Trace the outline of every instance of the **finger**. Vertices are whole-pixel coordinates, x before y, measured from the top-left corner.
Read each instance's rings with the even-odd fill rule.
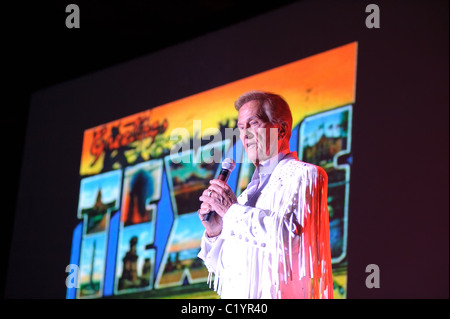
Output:
[[[202,216],[206,215],[210,212],[209,210],[205,210],[199,209],[198,212],[199,215]]]
[[[212,190],[208,188],[204,190],[202,194],[203,196],[207,196],[211,197],[213,195],[209,193],[212,191]]]
[[[202,195],[202,196],[199,197],[199,199],[200,201],[208,203],[210,205],[214,203],[214,199],[211,197]]]
[[[209,211],[215,211],[220,210],[220,200],[217,198],[209,197],[205,196],[201,196],[200,199],[202,201],[208,205],[209,205]]]
[[[212,179],[214,180],[210,180],[210,184],[219,186],[220,187],[224,188],[229,187],[224,181],[217,179]]]
[[[226,193],[232,192],[232,190],[230,186],[224,182],[220,180],[211,180],[210,183],[212,185],[208,186],[211,188],[213,185],[220,188],[221,189]]]
[[[210,204],[203,202],[202,203],[200,207],[206,209],[210,209],[211,208]]]
[[[211,197],[215,194],[217,198],[217,194],[223,196],[225,192],[224,189],[215,184],[211,184],[208,189],[212,191],[210,198]],[[208,193],[207,195],[209,195]]]
[[[201,209],[200,209],[197,211],[198,213],[199,218],[203,221],[204,220],[206,215],[211,212],[209,211],[204,211]]]
[[[201,210],[203,214],[207,213],[211,210],[211,206],[210,205],[206,203],[202,203],[200,207],[200,211]]]
[[[216,193],[221,195],[221,197],[226,198],[231,198],[235,197],[233,190],[227,184],[219,185],[215,183],[209,186],[209,188],[213,189]]]

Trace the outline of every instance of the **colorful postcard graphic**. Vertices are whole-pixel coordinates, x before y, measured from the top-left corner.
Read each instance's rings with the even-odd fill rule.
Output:
[[[102,174],[84,178],[81,180],[78,210],[78,218],[82,219],[84,215],[92,216],[105,214],[107,210],[118,210],[120,202],[121,181],[122,177],[122,170],[116,170]]]
[[[88,236],[84,237],[82,243],[80,261],[79,276],[78,280],[80,287],[77,291],[77,298],[97,298],[102,296],[102,292],[104,280],[106,249],[106,237],[105,232],[101,234]]]
[[[230,145],[229,139],[215,143],[209,144],[207,146],[201,147],[199,151],[195,152],[192,150],[170,155],[165,157],[165,165],[168,178],[168,182],[172,199],[173,211],[179,215],[190,213],[199,209],[200,203],[198,199],[206,188],[208,188],[210,180],[216,177],[221,168],[219,163],[211,160],[215,153],[226,154]],[[221,159],[224,159],[222,154]]]
[[[331,254],[333,266],[333,274],[335,279],[339,278],[339,288],[336,292],[335,298],[343,298],[346,294],[346,278],[344,269],[346,269],[346,256],[348,221],[348,209],[350,174],[350,165],[352,161],[351,154],[351,137],[352,105],[342,107],[304,118],[300,128],[299,149],[299,156],[301,160],[320,166],[327,172],[328,178],[328,203],[330,230],[330,234]]]
[[[116,265],[115,294],[132,293],[152,289],[155,269],[155,250],[153,245],[155,233],[154,222],[146,222],[121,228]]]
[[[241,152],[242,146],[237,136],[227,137],[227,129],[235,129],[238,113],[234,107],[235,100],[242,94],[254,89],[273,92],[282,96],[290,104],[293,120],[293,134],[291,138],[291,151],[297,151],[300,160],[323,167],[328,175],[328,199],[334,291],[335,298],[346,298],[347,258],[347,238],[350,174],[352,161],[351,142],[352,113],[355,101],[357,44],[354,42],[305,58],[162,105],[147,105],[143,111],[84,130],[80,169],[80,189],[77,216],[82,222],[82,229],[74,234],[72,251],[73,260],[78,259],[80,286],[69,298],[87,298],[122,297],[128,294],[141,298],[205,296],[211,291],[207,284],[208,272],[202,261],[197,257],[204,228],[196,213],[200,206],[199,196],[209,185],[209,181],[217,177],[225,153],[230,158],[230,151]],[[235,156],[241,158],[230,178],[237,195],[241,194],[249,183],[255,168],[243,151]],[[172,138],[180,131],[181,139]]]
[[[122,197],[121,219],[125,226],[154,220],[153,209],[151,203],[160,199],[161,193],[161,186],[163,167],[163,161],[160,159],[145,162],[132,166],[126,168],[124,175],[124,183]]]
[[[190,283],[202,282],[207,280],[208,272],[201,259],[197,257],[200,250],[201,239],[204,232],[204,228],[198,216],[197,212],[186,214],[180,216],[175,221],[172,232],[170,236],[164,260],[157,277],[156,288],[172,287],[182,285],[186,281]]]

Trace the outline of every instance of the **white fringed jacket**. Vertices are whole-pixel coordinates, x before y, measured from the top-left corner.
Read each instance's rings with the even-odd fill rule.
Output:
[[[267,184],[263,189],[254,207],[244,206],[247,201],[247,189],[238,198],[238,203],[232,205],[223,218],[223,229],[219,236],[211,238],[204,234],[198,256],[203,259],[210,274],[208,281],[211,286],[211,275],[214,273],[214,290],[223,298],[243,299],[318,298],[333,298],[333,289],[329,232],[329,221],[327,201],[327,188],[328,178],[324,170],[317,166],[299,161],[295,155],[283,158],[275,168]]]

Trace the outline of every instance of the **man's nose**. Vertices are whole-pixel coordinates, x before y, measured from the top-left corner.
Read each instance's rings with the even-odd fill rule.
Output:
[[[244,138],[249,139],[250,139],[254,138],[255,134],[254,130],[250,128],[249,128],[245,130],[244,133]]]

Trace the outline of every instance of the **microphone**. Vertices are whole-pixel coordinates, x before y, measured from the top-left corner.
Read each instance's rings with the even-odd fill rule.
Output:
[[[222,168],[218,177],[218,179],[227,183],[230,174],[234,169],[236,165],[232,158],[226,158],[222,163]],[[209,222],[215,212],[216,211],[210,211],[209,213],[205,215],[203,221],[205,221]]]

